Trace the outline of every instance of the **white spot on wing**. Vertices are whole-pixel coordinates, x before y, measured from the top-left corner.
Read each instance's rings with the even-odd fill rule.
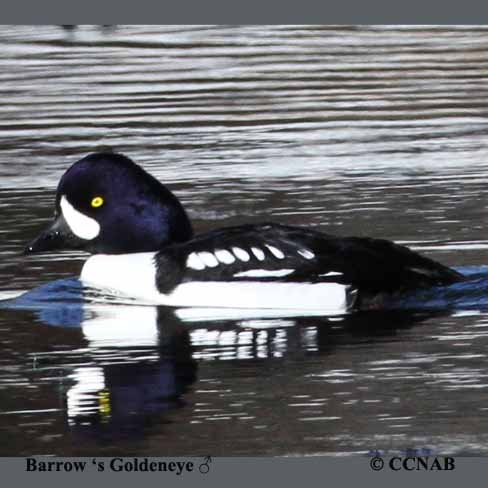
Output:
[[[91,240],[98,236],[100,230],[100,226],[96,220],[81,213],[72,206],[64,195],[61,197],[60,204],[62,213],[71,231],[79,238],[87,240]]]
[[[248,253],[244,250],[238,247],[232,247],[232,250],[235,256],[240,260],[246,262],[250,260],[250,257]]]
[[[203,261],[205,265],[213,268],[214,267],[218,266],[219,263],[216,257],[212,253],[208,252],[198,252],[198,257]]]
[[[334,271],[330,271],[330,272],[318,275],[322,277],[335,276],[342,276],[343,274],[344,273]]]
[[[283,252],[277,248],[273,246],[266,244],[265,245],[274,256],[279,259],[283,259],[285,256]]]
[[[204,263],[199,257],[196,253],[191,253],[188,257],[187,259],[186,266],[192,269],[198,270],[202,270],[206,267]]]
[[[297,251],[299,255],[300,255],[306,259],[310,260],[314,258],[315,256],[315,254],[309,250],[305,249],[301,249]]]
[[[251,270],[237,273],[233,277],[280,277],[288,275],[295,271],[292,269],[270,270],[258,269]]]
[[[224,264],[231,264],[235,262],[235,257],[227,250],[217,250],[216,252],[215,250],[215,255],[218,260],[219,261]]]
[[[251,247],[251,250],[254,255],[259,261],[263,261],[265,259],[265,255],[263,251],[260,249],[255,247]]]

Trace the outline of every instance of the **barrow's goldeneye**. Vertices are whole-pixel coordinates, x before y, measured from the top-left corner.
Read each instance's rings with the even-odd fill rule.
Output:
[[[337,237],[306,228],[269,223],[221,228],[195,237],[190,221],[181,203],[165,186],[124,155],[112,153],[94,153],[83,158],[70,167],[62,177],[56,192],[54,223],[26,248],[26,254],[61,249],[82,249],[94,254],[84,265],[80,279],[89,284],[153,303],[181,306],[314,310],[338,315],[354,308],[368,308],[379,306],[386,297],[422,288],[449,285],[464,279],[461,274],[402,246],[386,240],[361,237]]]

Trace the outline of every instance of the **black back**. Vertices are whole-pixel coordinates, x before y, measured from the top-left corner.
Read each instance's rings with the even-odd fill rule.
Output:
[[[292,273],[282,277],[259,278],[259,281],[307,282],[337,282],[351,285],[359,290],[363,297],[370,297],[380,293],[395,293],[422,288],[447,285],[463,280],[463,276],[457,272],[391,241],[358,237],[337,237],[304,228],[272,224],[233,226],[220,229],[195,238],[188,242],[168,246],[158,253],[158,284],[162,292],[168,292],[179,283],[190,280],[201,281],[256,281],[256,278],[237,275],[248,270],[259,269],[271,270],[292,269]],[[186,263],[189,255],[194,252],[213,252],[224,249],[231,249],[235,246],[246,251],[251,258],[246,262],[236,259],[233,263],[197,270],[188,267]],[[265,254],[265,259],[260,261],[252,253],[252,246],[261,249]],[[278,258],[267,248],[266,244],[274,247],[283,253],[284,257]],[[304,251],[310,258],[303,256]]]

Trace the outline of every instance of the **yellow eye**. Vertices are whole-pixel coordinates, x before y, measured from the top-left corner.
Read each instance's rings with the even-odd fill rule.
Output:
[[[102,197],[98,196],[92,199],[91,204],[92,207],[97,208],[103,205],[104,201]]]

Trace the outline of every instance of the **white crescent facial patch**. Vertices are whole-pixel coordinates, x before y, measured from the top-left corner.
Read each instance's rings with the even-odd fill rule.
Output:
[[[99,223],[94,219],[85,215],[74,208],[69,202],[64,195],[61,197],[60,204],[62,213],[71,231],[79,238],[87,240],[91,240],[98,236],[100,229]]]

